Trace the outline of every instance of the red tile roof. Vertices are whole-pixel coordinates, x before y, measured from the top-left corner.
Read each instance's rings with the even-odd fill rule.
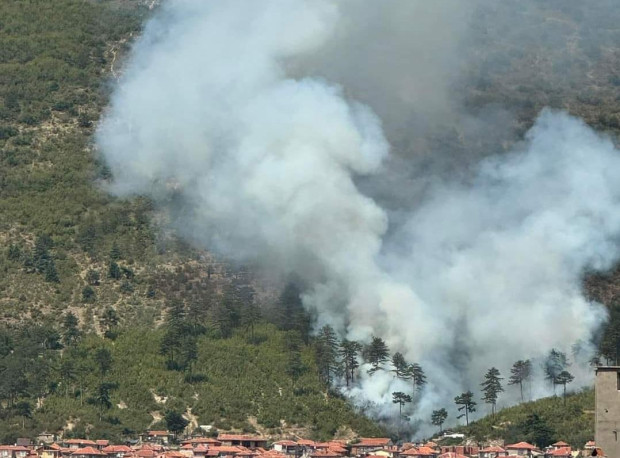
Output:
[[[220,434],[218,437],[218,441],[261,441],[265,442],[268,439],[258,436],[245,435],[227,434]]]
[[[354,444],[354,446],[359,447],[374,447],[387,446],[392,441],[388,438],[360,438],[360,440],[358,443]]]
[[[122,453],[127,454],[132,453],[132,449],[129,447],[125,445],[110,445],[108,446],[103,448],[102,451],[107,454],[115,454]]]
[[[563,441],[559,441],[551,445],[553,446],[558,447],[565,447],[569,446],[569,444]]]
[[[438,458],[467,458],[466,456],[455,452],[447,452],[438,456]]]
[[[197,438],[188,439],[181,442],[183,444],[191,443],[202,444],[220,444],[220,441],[217,440],[213,438],[205,437],[195,437]]]
[[[72,455],[104,455],[106,454],[92,447],[84,447],[73,451]]]
[[[418,448],[417,447],[417,451],[416,455],[423,456],[430,456],[435,455],[438,453],[436,451],[429,447],[423,446]]]
[[[65,444],[78,445],[96,445],[96,442],[92,441],[93,440],[81,439],[69,439],[63,442],[67,443]]]
[[[571,448],[569,447],[562,447],[555,450],[550,453],[551,456],[571,456]]]
[[[109,440],[96,440],[96,445],[102,446],[106,446],[109,445]]]
[[[305,439],[300,439],[297,441],[298,445],[305,446],[315,447],[315,442],[311,440]]]
[[[519,443],[507,445],[504,447],[507,449],[528,450],[534,450],[537,448],[536,447],[526,442],[519,442]]]
[[[318,450],[310,454],[311,457],[332,458],[339,458],[340,456],[338,453],[331,451],[328,449],[324,450]]]
[[[480,450],[480,452],[489,453],[494,452],[498,453],[502,453],[506,451],[502,448],[498,446],[491,446]]]

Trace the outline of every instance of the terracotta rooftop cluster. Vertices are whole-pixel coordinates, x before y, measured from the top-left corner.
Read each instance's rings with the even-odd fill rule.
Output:
[[[142,442],[135,445],[115,445],[103,440],[71,439],[38,447],[21,445],[12,445],[0,446],[0,458],[214,458],[343,458],[347,457],[378,458],[506,458],[525,456],[548,458],[572,458],[574,453],[569,444],[559,441],[542,451],[526,441],[502,446],[494,445],[483,448],[469,445],[441,446],[434,442],[394,444],[389,438],[362,438],[352,443],[341,440],[325,442],[316,442],[308,439],[282,440],[274,442],[268,447],[269,439],[260,436],[229,434],[221,434],[217,438],[197,437],[187,439],[174,447],[167,442],[173,437],[168,431],[150,431],[141,437]],[[594,450],[595,446],[594,442],[590,441],[584,445],[584,450]]]

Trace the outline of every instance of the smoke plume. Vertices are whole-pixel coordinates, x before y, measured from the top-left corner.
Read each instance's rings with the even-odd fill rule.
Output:
[[[473,13],[456,1],[434,6],[416,1],[365,2],[321,0],[205,1],[171,0],[149,21],[136,45],[97,133],[97,142],[115,176],[110,190],[120,195],[148,194],[163,205],[172,193],[180,208],[176,223],[179,233],[220,253],[301,276],[310,287],[304,295],[304,305],[318,312],[319,324],[330,323],[345,337],[368,342],[373,334],[385,339],[391,350],[423,365],[430,382],[417,401],[412,418],[427,422],[433,409],[451,407],[454,396],[468,389],[477,392],[484,372],[494,365],[506,376],[512,363],[519,359],[541,360],[553,347],[569,353],[576,342],[585,350],[574,358],[585,362],[592,334],[605,319],[604,307],[587,302],[580,287],[585,270],[610,268],[619,257],[620,185],[613,172],[620,169],[620,155],[610,140],[595,133],[582,122],[558,111],[544,110],[522,141],[505,152],[494,139],[497,154],[468,154],[457,158],[448,146],[431,161],[415,152],[449,117],[469,135],[501,138],[513,116],[503,110],[466,116],[464,100],[451,96],[462,60],[459,47]],[[362,380],[346,393],[361,404],[374,403],[373,411],[382,417],[393,410],[390,393],[408,389],[388,372],[367,376],[362,370]],[[591,381],[586,365],[573,365],[580,387]],[[538,382],[532,386],[532,397],[549,394],[550,388]],[[509,389],[500,404],[515,402],[518,397]],[[354,46],[362,41],[371,48],[365,56]],[[396,24],[388,30],[380,25],[387,17]],[[453,174],[452,158],[461,165],[461,172]],[[357,24],[367,24],[370,35],[362,34]],[[435,29],[441,25],[450,32],[441,37]],[[403,44],[412,34],[420,40]],[[398,149],[389,157],[390,144]]]

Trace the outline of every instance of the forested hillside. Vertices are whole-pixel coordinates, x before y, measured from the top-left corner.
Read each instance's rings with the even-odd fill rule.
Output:
[[[111,172],[96,154],[92,136],[129,46],[151,10],[140,1],[7,0],[0,3],[0,333],[0,443],[45,431],[64,431],[65,436],[119,439],[136,435],[147,428],[173,428],[180,413],[188,419],[190,429],[209,424],[218,429],[300,436],[321,439],[386,433],[330,389],[336,347],[325,351],[324,340],[310,337],[312,318],[301,307],[299,281],[264,286],[253,269],[195,248],[176,237],[168,224],[168,216],[146,198],[116,199],[104,191]],[[475,77],[477,85],[464,89],[466,106],[474,110],[490,104],[516,109],[518,122],[527,127],[542,106],[549,105],[583,116],[590,124],[615,136],[620,128],[617,104],[620,91],[620,77],[612,67],[619,61],[608,40],[603,42],[601,63],[590,68],[582,49],[583,74],[551,87],[563,68],[559,63],[547,72],[538,72],[540,61],[512,49],[519,37],[508,37],[502,44],[479,41],[479,50],[496,47],[494,54],[481,55],[479,68],[487,71]],[[536,412],[550,425],[552,438],[578,442],[591,438],[593,393],[587,392],[567,397],[567,408],[558,414],[561,397],[519,406],[470,425],[469,432],[480,439],[500,434],[507,441],[527,433],[528,415]],[[611,308],[612,325],[600,333],[601,355],[617,363],[620,334],[618,274],[587,276],[584,288]],[[472,141],[447,129],[429,145],[453,145]],[[357,367],[357,359],[341,374],[347,382]]]
[[[465,433],[472,439],[476,441],[483,441],[491,439],[503,439],[507,444],[524,441],[544,447],[561,440],[569,443],[575,449],[581,449],[587,441],[594,440],[594,391],[589,389],[582,392],[568,395],[565,400],[560,396],[547,398],[532,402],[527,402],[514,407],[503,409],[495,415],[490,415],[461,429]]]
[[[192,419],[191,428],[206,423],[225,430],[267,430],[275,435],[283,428],[324,439],[336,434],[377,433],[376,427],[341,399],[328,396],[318,378],[311,347],[299,339],[309,331],[307,318],[301,324],[303,332],[279,330],[294,327],[287,300],[300,308],[299,295],[260,302],[265,310],[287,313],[285,326],[280,313],[266,313],[276,325],[264,322],[256,305],[248,318],[239,314],[240,300],[257,304],[249,270],[192,249],[166,232],[165,215],[156,214],[147,199],[117,200],[101,189],[110,174],[93,153],[92,130],[106,102],[111,80],[118,73],[124,50],[150,10],[139,2],[86,2],[79,0],[1,2],[0,9],[0,151],[0,238],[2,242],[0,296],[0,442],[5,443],[43,431],[64,431],[67,435],[117,438],[138,434],[148,427],[166,427],[165,413],[180,413]],[[172,353],[176,345],[158,325],[164,321],[166,307],[180,304],[181,314],[192,320],[192,343],[191,368],[181,365]],[[287,369],[291,351],[297,364],[295,373]]]

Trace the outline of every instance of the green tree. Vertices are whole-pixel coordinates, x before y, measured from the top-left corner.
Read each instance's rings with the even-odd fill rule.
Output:
[[[389,360],[389,349],[385,342],[380,337],[373,336],[371,342],[364,350],[364,356],[367,362],[371,365],[371,369],[367,370],[369,374],[372,374],[378,370],[383,369],[382,365]]]
[[[178,435],[182,433],[189,423],[181,414],[177,412],[172,410],[168,410],[165,414],[165,420],[166,426],[168,430],[176,435]]]
[[[65,389],[65,396],[68,396],[69,387],[73,385],[77,378],[77,372],[75,364],[74,359],[69,357],[63,359],[60,365],[59,370],[59,374]]]
[[[311,321],[310,317],[304,308],[301,297],[302,291],[297,281],[289,281],[281,293],[277,303],[276,316],[276,323],[280,329],[287,330],[295,330],[299,332],[304,343],[308,344],[311,326]]]
[[[427,384],[426,376],[421,366],[417,363],[411,363],[407,368],[405,373],[405,377],[412,381],[413,387],[413,391],[419,391]]]
[[[525,440],[536,445],[542,449],[552,444],[555,440],[555,432],[545,419],[536,413],[531,413],[519,424],[519,428],[523,431]]]
[[[399,405],[399,434],[400,436],[400,431],[402,424],[403,417],[402,410],[403,406],[407,403],[411,403],[413,398],[409,395],[402,392],[392,392],[392,402]]]
[[[508,382],[509,385],[519,385],[522,403],[524,400],[523,383],[527,381],[531,378],[531,362],[528,358],[528,360],[522,360],[516,361],[513,365],[511,369],[511,376]]]
[[[121,257],[121,253],[120,249],[116,243],[117,242],[114,242],[110,251],[109,258],[114,261],[118,261]]]
[[[95,302],[96,296],[96,294],[93,288],[89,285],[88,285],[82,289],[82,301],[85,303],[91,303]]]
[[[260,321],[261,316],[261,312],[259,307],[252,300],[242,309],[241,322],[242,326],[245,328],[246,332],[249,331],[251,341],[254,342],[255,338],[254,332],[256,324]]]
[[[566,402],[566,388],[567,384],[569,384],[574,380],[574,376],[569,372],[565,370],[563,370],[556,378],[556,379],[555,383],[563,386],[563,399],[564,405]]]
[[[86,279],[87,283],[91,286],[98,286],[100,283],[100,275],[99,271],[93,269],[89,269],[86,274]]]
[[[407,403],[411,403],[413,401],[412,400],[411,396],[406,394],[402,392],[393,392],[392,395],[392,402],[399,405],[399,418],[402,417],[402,410],[403,406]]]
[[[358,342],[345,339],[341,341],[339,351],[341,358],[341,364],[344,370],[346,384],[348,388],[354,381],[355,372],[359,367],[358,355],[362,350],[362,345]]]
[[[118,280],[120,279],[122,275],[121,270],[119,266],[115,261],[111,261],[109,264],[108,269],[108,277],[114,279],[114,280]]]
[[[392,360],[393,371],[398,379],[403,379],[407,378],[408,370],[408,364],[405,359],[403,355],[399,352],[398,352],[393,355]]]
[[[339,349],[339,341],[333,328],[326,324],[319,332],[316,338],[316,361],[320,379],[329,387],[332,383],[333,379],[340,367],[338,359]]]
[[[499,370],[492,366],[485,375],[485,380],[481,384],[483,395],[482,399],[486,403],[491,405],[492,409],[492,415],[495,415],[495,410],[498,397],[499,393],[504,391],[501,382],[502,378]]]
[[[102,378],[105,377],[112,367],[112,355],[110,351],[105,347],[101,347],[96,350],[94,356],[94,360],[99,370],[99,372]]]
[[[454,400],[458,407],[458,411],[463,413],[457,416],[457,419],[464,417],[466,418],[466,425],[469,425],[469,421],[468,414],[476,411],[476,403],[473,399],[473,394],[471,391],[467,391],[458,396],[455,397]]]
[[[54,261],[53,259],[50,259],[45,268],[45,280],[46,282],[55,283],[59,283],[60,279],[57,272]]]
[[[188,334],[186,334],[181,338],[179,352],[180,368],[181,368],[191,374],[192,372],[193,366],[198,357],[198,350],[197,341],[195,336]]]
[[[65,345],[70,346],[75,345],[81,336],[81,334],[78,328],[78,319],[72,312],[68,312],[65,316],[63,322],[63,341]]]
[[[433,411],[431,417],[431,423],[436,426],[439,426],[440,430],[440,434],[442,431],[442,426],[447,418],[448,414],[445,408],[441,408],[441,409]]]
[[[562,352],[555,349],[552,349],[546,359],[543,366],[545,375],[545,379],[549,381],[553,385],[554,389],[557,382],[559,374],[563,372],[569,365],[568,360],[566,354]]]
[[[116,311],[112,306],[108,306],[103,313],[100,318],[99,323],[101,328],[104,332],[104,337],[112,339],[116,338],[116,329],[120,321],[118,315]]]
[[[26,419],[32,418],[32,409],[31,404],[27,401],[21,401],[16,403],[14,408],[17,415],[22,418],[22,429],[25,429],[25,423]]]
[[[95,403],[99,408],[99,420],[102,420],[104,410],[108,410],[112,407],[111,396],[111,390],[113,387],[113,385],[109,383],[102,383],[97,386],[95,400],[94,398]]]

